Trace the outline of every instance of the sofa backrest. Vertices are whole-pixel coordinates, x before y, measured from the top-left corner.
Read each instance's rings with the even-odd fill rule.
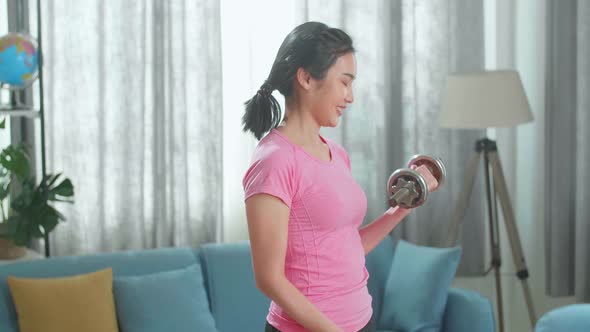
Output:
[[[240,243],[206,244],[200,247],[201,264],[203,271],[205,284],[207,289],[211,311],[216,323],[217,331],[222,332],[242,331],[246,332],[263,331],[270,302],[268,298],[258,290],[255,283],[251,260],[249,242],[238,242]]]
[[[197,253],[189,248],[168,248],[160,249],[120,252],[115,253],[65,257],[59,257],[43,260],[20,262],[0,266],[0,332],[18,332],[18,327],[15,309],[6,280],[7,276],[25,277],[34,278],[60,277],[93,272],[103,268],[112,267],[114,276],[130,276],[147,274],[183,268],[199,262]]]
[[[196,263],[200,263],[212,313],[219,332],[228,332],[239,331],[250,332],[263,331],[270,300],[256,288],[252,267],[249,243],[245,241],[237,243],[206,244],[197,249],[185,248],[166,248],[135,251],[125,251],[108,254],[101,254],[51,258],[43,260],[13,263],[8,265],[0,266],[0,332],[17,332],[18,327],[15,309],[6,281],[7,276],[27,277],[34,278],[60,277],[93,272],[103,268],[112,267],[114,277],[141,275],[183,268]],[[392,240],[388,237],[366,257],[366,265],[369,272],[368,288],[373,298],[373,307],[374,317],[377,322],[381,312],[385,283],[388,277],[393,255],[394,247]]]
[[[231,244],[208,244],[201,246],[200,253],[205,283],[208,293],[212,313],[215,319],[218,332],[228,332],[239,331],[250,332],[263,331],[270,302],[256,287],[252,266],[249,243],[245,241]],[[368,283],[368,287],[373,299],[374,318],[377,319],[381,311],[383,292],[390,268],[394,249],[392,240],[388,237],[366,257],[366,265],[370,275]]]

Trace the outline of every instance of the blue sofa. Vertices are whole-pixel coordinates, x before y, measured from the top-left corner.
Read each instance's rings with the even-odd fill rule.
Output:
[[[201,265],[210,308],[218,332],[260,332],[264,330],[265,319],[270,301],[256,288],[252,271],[249,247],[247,242],[227,244],[206,244],[197,249],[189,248],[169,248],[67,257],[58,257],[34,261],[13,263],[0,267],[0,332],[17,332],[18,326],[15,310],[6,281],[7,275],[36,278],[66,276],[91,272],[108,267],[112,267],[114,277],[141,275],[178,269],[197,263]],[[488,299],[472,291],[452,288],[449,292],[443,320],[443,332],[491,332],[495,330],[493,311],[491,303]],[[368,287],[373,299],[374,317],[377,322],[382,308],[384,289],[392,261],[395,247],[393,241],[387,238],[367,256],[366,263],[370,275]],[[385,327],[377,325],[378,331],[389,331]]]
[[[562,331],[573,332],[583,332],[590,331],[590,304],[571,304],[550,311],[544,314],[538,321],[535,327],[535,332],[558,332]]]

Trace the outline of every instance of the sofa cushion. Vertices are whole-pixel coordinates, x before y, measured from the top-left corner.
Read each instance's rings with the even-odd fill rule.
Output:
[[[216,331],[214,321],[210,312],[202,276],[200,265],[195,264],[186,268],[138,276],[123,277],[115,278],[114,283],[114,290],[117,315],[121,332],[149,332],[172,331],[178,332],[201,331]]]
[[[385,295],[381,316],[380,327],[408,331],[436,332],[441,330],[443,316],[449,289],[456,272],[460,256],[461,249],[457,247],[451,248],[433,248],[414,245],[401,239],[396,248],[390,273],[385,290]]]
[[[101,269],[112,267],[114,277],[146,274],[182,268],[198,262],[195,251],[191,248],[161,248],[157,249],[134,251],[125,251],[112,253],[49,258],[35,261],[23,261],[0,266],[0,332],[17,332],[17,319],[15,310],[6,281],[7,276],[38,278],[63,277],[92,272]]]
[[[394,243],[391,237],[388,236],[377,245],[366,257],[365,265],[369,273],[369,278],[367,284],[369,292],[372,298],[373,320],[376,324],[377,329],[381,328],[379,321],[385,288],[386,282],[390,272],[394,251]]]
[[[264,331],[270,301],[256,286],[253,273],[249,243],[244,241],[239,243],[207,244],[200,247],[201,259],[201,265],[204,271],[205,282],[210,300],[211,311],[215,319],[219,332],[253,332]]]
[[[80,331],[93,332],[118,332],[112,288],[112,269],[105,269],[93,273],[61,278],[22,278],[8,277],[7,281],[18,313],[19,332],[76,332]]]

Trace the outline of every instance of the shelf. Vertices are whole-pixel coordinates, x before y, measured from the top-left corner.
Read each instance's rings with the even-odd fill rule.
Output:
[[[0,116],[19,117],[24,117],[35,118],[39,117],[39,111],[32,108],[22,107],[14,107],[6,106],[2,105],[1,107],[0,105]]]

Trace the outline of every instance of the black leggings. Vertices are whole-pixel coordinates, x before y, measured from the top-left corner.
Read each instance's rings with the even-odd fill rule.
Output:
[[[362,329],[357,332],[375,332],[376,330],[375,326],[373,322],[373,319],[371,319]],[[281,332],[281,331],[271,325],[267,322],[266,321],[265,332]]]

